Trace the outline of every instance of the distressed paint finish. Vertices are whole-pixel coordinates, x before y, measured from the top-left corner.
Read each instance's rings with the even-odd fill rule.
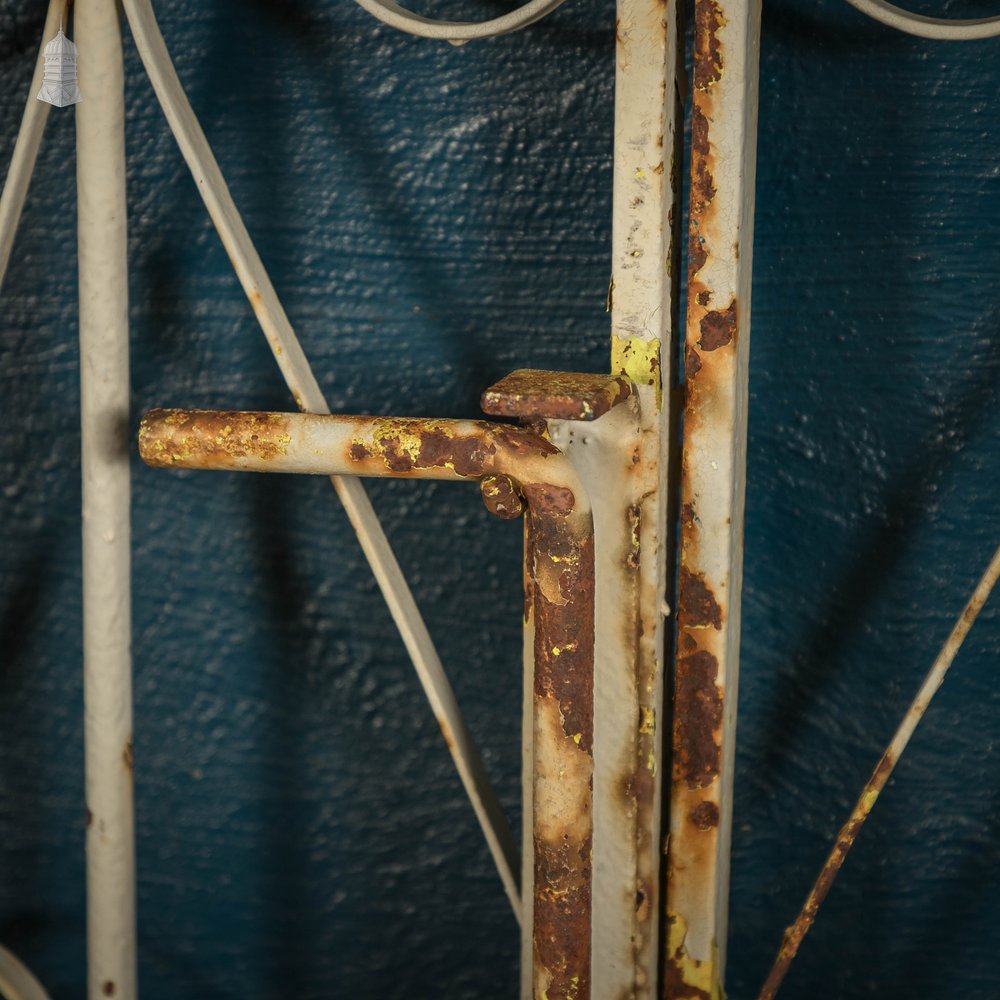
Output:
[[[628,990],[635,975],[633,953],[626,947],[612,953],[609,945],[619,940],[620,928],[609,924],[615,915],[634,913],[648,905],[645,895],[624,875],[635,862],[636,794],[634,789],[638,733],[653,734],[656,719],[651,710],[638,711],[634,682],[622,696],[623,679],[634,678],[639,637],[639,515],[644,477],[641,465],[641,433],[637,398],[631,397],[595,422],[548,421],[549,437],[567,456],[583,480],[593,503],[596,572],[595,615],[594,834],[593,867],[594,929],[593,935],[595,996],[610,996],[609,983]]]
[[[623,797],[621,823],[629,827],[631,848],[622,862],[622,883],[628,890],[600,907],[594,919],[602,987],[601,996],[647,998],[656,992],[661,909],[661,791],[664,609],[668,539],[666,528],[673,377],[675,242],[672,231],[676,196],[677,46],[679,6],[672,0],[619,0],[617,6],[612,272],[610,293],[612,374],[628,376],[636,385],[642,431],[634,477],[637,495],[629,516],[637,573],[637,608],[633,618],[632,661],[608,694],[621,713],[619,724],[632,741],[620,782]]]
[[[579,373],[555,373],[527,369],[515,371],[482,394],[481,402],[484,412],[493,416],[512,417],[526,422],[536,418],[575,421],[592,421],[598,419],[631,394],[632,388],[629,379],[619,376],[596,375]]]
[[[590,997],[593,817],[594,655],[594,523],[587,492],[573,468],[556,447],[530,430],[482,421],[387,418],[224,411],[153,410],[142,419],[139,435],[140,456],[151,466],[333,475],[379,476],[479,481],[489,508],[507,516],[514,489],[527,507],[525,542],[525,633],[531,637],[531,711],[524,724],[531,726],[532,904],[532,991],[537,1000],[586,1000]]]
[[[622,698],[622,678],[635,679],[638,632],[638,515],[642,485],[638,402],[632,383],[625,376],[559,374],[519,370],[482,394],[483,408],[491,413],[515,416],[528,426],[538,426],[568,459],[583,482],[593,504],[595,584],[593,842],[592,990],[595,996],[609,996],[613,990],[630,989],[635,977],[632,941],[616,949],[622,928],[614,922],[624,913],[633,913],[637,903],[635,887],[622,873],[634,868],[636,811],[634,793],[637,712],[633,681]],[[525,659],[530,676],[535,655],[534,625],[530,611],[525,632]],[[531,737],[524,739],[523,784],[529,790],[534,770]],[[529,933],[522,936],[523,967],[529,970],[536,947]],[[522,997],[537,996],[537,984],[526,974],[522,979]],[[537,877],[535,866],[529,864],[523,874],[524,885],[531,886]],[[532,837],[531,816],[525,816],[525,841]]]
[[[695,7],[687,320],[685,358],[686,389],[682,459],[682,495],[668,871],[664,997],[707,1000],[721,996],[724,971],[737,690],[747,414],[747,385],[759,30],[759,0],[698,0]]]

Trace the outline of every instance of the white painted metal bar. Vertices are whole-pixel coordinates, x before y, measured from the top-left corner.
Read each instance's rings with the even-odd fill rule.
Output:
[[[87,0],[75,6],[75,35],[79,50],[78,71],[83,100],[77,107],[77,162],[82,464],[85,747],[87,834],[88,995],[93,1000],[132,1000],[136,996],[135,907],[130,624],[130,543],[128,295],[123,72],[119,11],[115,0]]]
[[[44,70],[44,47],[65,21],[68,0],[51,0],[43,28],[39,51],[22,118],[0,200],[0,289],[2,287],[14,241],[51,106],[37,99]]]
[[[760,0],[696,0],[692,117],[691,187],[685,371],[686,384],[682,470],[677,656],[674,690],[673,762],[667,892],[668,915],[666,997],[721,996],[724,977],[740,629],[752,247],[754,205]]]
[[[595,744],[596,783],[595,810],[617,798],[617,811],[596,818],[599,834],[618,843],[618,886],[600,876],[601,896],[595,915],[594,974],[601,977],[601,996],[652,997],[657,989],[660,914],[662,711],[665,664],[663,612],[669,535],[666,525],[675,339],[672,211],[675,201],[675,151],[678,5],[674,0],[618,0],[612,248],[612,373],[628,375],[637,387],[641,428],[639,459],[629,474],[638,499],[630,515],[638,569],[637,590],[631,616],[620,609],[607,608],[621,633],[631,628],[633,660],[630,670],[597,670],[606,736]],[[613,625],[598,614],[597,631]]]
[[[308,413],[330,413],[329,407],[227,187],[224,178],[176,74],[149,0],[123,0],[123,5],[142,61],[168,122],[265,335],[298,408]],[[402,638],[449,749],[459,775],[481,827],[516,918],[521,920],[521,897],[516,846],[477,749],[469,733],[433,642],[362,484],[354,477],[332,477],[331,482],[345,509]]]

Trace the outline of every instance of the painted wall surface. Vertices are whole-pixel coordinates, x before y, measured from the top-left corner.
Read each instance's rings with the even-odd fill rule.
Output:
[[[905,38],[870,23],[838,1],[767,0],[763,35],[741,702],[729,974],[731,997],[750,998],[856,793],[995,545],[1000,518],[1000,42],[947,46]],[[330,488],[323,480],[152,471],[134,463],[136,733],[141,989],[146,998],[504,998],[516,993],[516,926],[401,644]],[[459,48],[402,37],[335,0],[160,0],[158,14],[184,83],[334,409],[350,412],[475,416],[479,391],[517,366],[603,371],[607,365],[614,12],[608,0],[574,0],[523,35]],[[0,939],[35,967],[56,998],[84,996],[83,808],[73,113],[54,111],[0,306]],[[785,987],[792,997],[992,998],[1000,994],[998,663],[1000,604],[988,607],[873,817]],[[130,47],[127,88],[134,416],[152,405],[291,409],[291,404]],[[490,520],[471,487],[403,482],[370,486],[514,823],[519,792],[520,527]],[[8,162],[38,41],[43,3],[0,0],[0,161]],[[985,1],[922,6],[967,17],[991,11]],[[456,0],[420,9],[475,17],[484,5]]]

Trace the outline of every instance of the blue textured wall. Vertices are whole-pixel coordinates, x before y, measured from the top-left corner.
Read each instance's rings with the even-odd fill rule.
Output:
[[[768,0],[764,17],[742,692],[729,992],[750,998],[845,813],[998,538],[1000,398],[1000,49],[997,43],[944,47],[893,35],[835,1]],[[516,928],[399,640],[328,485],[307,479],[154,472],[135,464],[136,761],[142,994],[148,998],[499,998],[515,995]],[[606,366],[614,5],[576,0],[522,36],[458,48],[401,37],[334,0],[160,1],[162,29],[247,222],[336,410],[471,416],[481,389],[516,366],[601,370]],[[73,115],[55,110],[0,307],[0,937],[39,970],[55,997],[81,997],[84,960]],[[1000,995],[1000,906],[991,883],[1000,857],[996,685],[1000,608],[988,608],[847,867],[787,984],[787,997],[984,997]],[[152,405],[286,408],[288,399],[131,49],[128,55],[134,414]],[[373,483],[372,490],[512,817],[518,798],[519,528],[487,519],[474,490],[445,484]],[[37,43],[43,4],[0,0],[0,158],[9,158]],[[989,3],[937,4],[955,14],[989,11]]]

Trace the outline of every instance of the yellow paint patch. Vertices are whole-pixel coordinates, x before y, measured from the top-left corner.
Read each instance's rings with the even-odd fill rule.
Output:
[[[624,374],[636,384],[655,387],[657,406],[662,406],[662,387],[660,357],[660,339],[645,339],[637,337],[625,338],[612,335],[612,356],[611,361],[612,375]]]
[[[716,942],[712,941],[711,954],[708,960],[697,960],[687,954],[686,947],[687,924],[683,917],[671,912],[668,916],[668,931],[667,960],[672,963],[680,975],[682,982],[696,990],[704,991],[712,1000],[726,1000],[719,977],[718,951]]]
[[[639,732],[644,735],[654,735],[656,730],[655,721],[655,710],[647,706],[640,706],[640,723]]]

